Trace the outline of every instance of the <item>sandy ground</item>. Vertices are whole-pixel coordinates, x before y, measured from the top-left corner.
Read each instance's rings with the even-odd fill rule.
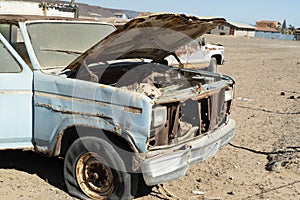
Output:
[[[224,65],[219,67],[220,72],[233,77],[236,81],[236,92],[232,116],[237,122],[236,136],[231,143],[222,149],[214,156],[192,167],[181,179],[164,184],[164,187],[180,199],[300,199],[300,55],[300,42],[245,38],[236,38],[229,36],[217,36],[207,35],[207,41],[225,44],[226,60]],[[32,152],[12,151],[0,151],[0,199],[73,199],[65,191],[62,175],[62,160],[55,158],[45,158]],[[138,200],[163,199],[157,187],[140,187]]]

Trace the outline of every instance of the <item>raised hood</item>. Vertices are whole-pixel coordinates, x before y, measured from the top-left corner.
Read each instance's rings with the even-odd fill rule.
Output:
[[[113,60],[138,58],[151,59],[158,62],[174,52],[180,47],[204,34],[210,30],[226,22],[226,20],[222,18],[203,18],[181,14],[156,14],[143,17],[135,18],[116,30],[84,53],[69,65],[67,68],[73,70],[79,67],[84,60],[86,64],[98,62],[104,62]]]

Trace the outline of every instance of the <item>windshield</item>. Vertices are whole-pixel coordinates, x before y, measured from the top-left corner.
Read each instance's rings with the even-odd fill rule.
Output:
[[[47,73],[57,73],[67,66],[70,63],[81,54],[98,42],[115,30],[114,26],[107,24],[96,23],[90,22],[89,23],[83,22],[68,22],[57,21],[55,22],[36,22],[27,24],[27,28],[30,39],[35,53],[41,68],[41,70]]]

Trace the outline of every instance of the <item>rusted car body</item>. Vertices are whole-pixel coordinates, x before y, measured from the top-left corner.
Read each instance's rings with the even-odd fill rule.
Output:
[[[0,113],[0,148],[30,148],[49,156],[65,156],[65,176],[67,188],[71,194],[81,198],[105,198],[115,196],[119,198],[132,198],[131,192],[136,178],[131,174],[142,173],[146,184],[152,185],[179,178],[184,175],[190,166],[209,157],[234,137],[235,121],[229,118],[234,90],[234,82],[230,77],[216,73],[170,66],[166,62],[166,57],[174,54],[175,50],[226,21],[221,18],[204,19],[192,16],[171,14],[159,14],[134,19],[116,30],[112,25],[102,23],[59,19],[40,19],[16,18],[15,16],[1,17],[0,26],[2,51],[7,53],[1,55],[1,60],[8,57],[18,66],[16,70],[1,66],[0,75],[0,107],[5,111]],[[118,183],[117,177],[122,178]]]

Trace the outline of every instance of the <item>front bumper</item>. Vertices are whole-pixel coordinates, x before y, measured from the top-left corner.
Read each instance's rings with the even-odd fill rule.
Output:
[[[220,148],[229,143],[229,141],[234,137],[235,121],[230,119],[227,124],[204,136],[197,137],[190,141],[188,141],[172,147],[166,147],[160,150],[151,151],[147,154],[146,158],[142,163],[141,168],[143,175],[145,181],[147,185],[153,185],[165,182],[172,180],[177,179],[183,176],[191,165],[195,164],[215,154]]]

